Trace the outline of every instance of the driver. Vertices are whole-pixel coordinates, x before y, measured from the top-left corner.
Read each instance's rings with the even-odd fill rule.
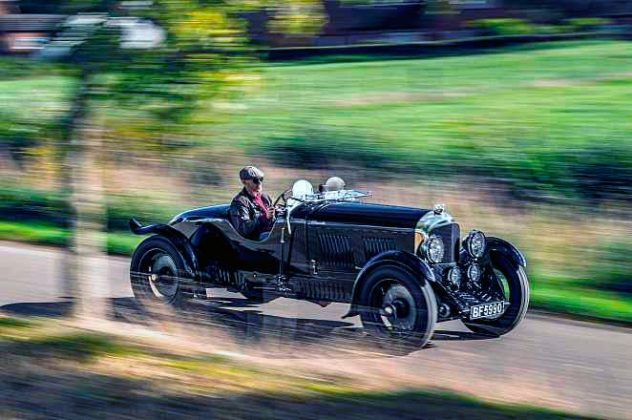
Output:
[[[246,166],[240,170],[239,175],[241,181],[244,187],[232,200],[229,213],[231,222],[237,231],[243,236],[250,239],[261,240],[265,239],[269,234],[274,222],[275,212],[270,196],[262,192],[264,173],[259,169],[253,166]]]

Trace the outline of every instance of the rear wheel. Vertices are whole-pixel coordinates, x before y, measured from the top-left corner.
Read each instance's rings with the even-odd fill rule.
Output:
[[[430,339],[435,327],[437,316],[437,305],[435,296],[431,286],[427,283],[420,285],[417,279],[408,271],[397,267],[382,267],[370,274],[362,289],[359,301],[361,305],[360,314],[362,322],[367,331],[378,338],[385,340],[391,345],[398,347],[410,347],[419,348],[424,346]]]
[[[529,290],[529,283],[524,268],[516,264],[504,255],[496,252],[491,255],[492,270],[488,271],[487,275],[489,280],[497,283],[505,298],[511,304],[501,316],[491,319],[482,319],[462,322],[472,331],[477,333],[498,336],[506,334],[515,328],[522,320],[526,314],[528,308],[530,291]]]
[[[145,309],[166,306],[179,307],[184,303],[183,283],[191,277],[187,274],[185,262],[178,250],[165,238],[158,236],[153,236],[142,242],[137,248],[132,258],[130,274],[132,288],[135,298]]]

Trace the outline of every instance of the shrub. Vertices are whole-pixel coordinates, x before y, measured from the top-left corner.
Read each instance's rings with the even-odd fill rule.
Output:
[[[537,26],[525,20],[509,18],[502,18],[498,19],[485,19],[473,21],[468,24],[472,27],[483,30],[492,35],[508,36],[515,35],[527,35],[537,33]]]
[[[632,294],[632,259],[630,256],[630,249],[632,249],[632,241],[605,241],[599,244],[591,251],[593,262],[588,272],[589,277],[584,283],[594,288],[605,289],[627,294]]]
[[[107,218],[107,231],[121,230],[126,231],[129,229],[128,224],[130,218],[134,217],[145,223],[165,223],[183,209],[177,209],[159,205],[153,200],[145,199],[141,197],[133,197],[126,195],[118,195],[114,196],[108,196],[106,200],[107,204],[106,212]]]
[[[580,18],[570,19],[566,21],[567,26],[568,25],[576,31],[583,31],[596,29],[597,27],[604,26],[611,24],[611,22],[609,19],[596,17],[591,17],[589,18]]]
[[[2,186],[0,188],[0,219],[19,221],[42,221],[57,226],[65,226],[69,218],[70,210],[65,195],[59,192],[51,191],[43,191],[25,188],[21,188]]]
[[[376,148],[373,142],[368,140],[364,134],[355,132],[330,128],[316,128],[308,130],[299,130],[295,132],[281,133],[266,139],[262,145],[257,145],[257,149],[252,151],[254,155],[260,153],[262,148],[265,156],[273,160],[280,166],[288,166],[309,169],[327,168],[340,162],[370,169],[385,169],[398,159],[385,149]]]
[[[19,222],[27,221],[34,222],[42,222],[52,226],[63,227],[68,227],[71,213],[67,200],[67,196],[59,191],[43,191],[26,188],[20,188],[0,186],[0,219],[9,220]],[[128,222],[131,217],[136,217],[143,221],[156,222],[165,222],[171,219],[176,213],[183,209],[162,205],[158,205],[155,200],[151,200],[123,195],[106,197],[106,224],[108,230],[128,230]]]

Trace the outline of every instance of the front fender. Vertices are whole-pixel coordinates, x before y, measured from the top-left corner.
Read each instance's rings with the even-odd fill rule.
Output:
[[[489,251],[495,251],[507,256],[513,262],[517,265],[526,268],[527,263],[526,259],[522,253],[514,246],[510,243],[502,239],[493,237],[486,237]]]
[[[187,271],[196,279],[199,272],[198,259],[194,250],[188,238],[183,234],[171,226],[166,224],[159,224],[143,226],[135,219],[132,219],[128,222],[133,233],[140,235],[153,234],[157,234],[169,240],[182,255],[187,265]]]
[[[378,268],[385,265],[396,265],[408,270],[415,274],[418,274],[417,279],[422,287],[426,281],[434,282],[435,278],[434,274],[428,264],[412,253],[404,251],[386,251],[371,258],[365,265],[357,276],[352,289],[352,297],[350,309],[342,318],[352,317],[358,315],[358,306],[359,292],[364,285],[369,273]]]

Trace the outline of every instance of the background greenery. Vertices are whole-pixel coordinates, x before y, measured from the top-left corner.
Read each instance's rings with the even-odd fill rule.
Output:
[[[177,196],[173,185],[139,191],[136,180],[115,188],[107,185],[107,227],[110,232],[109,251],[128,254],[139,240],[124,233],[130,215],[146,221],[163,221],[191,205],[225,201],[234,188],[234,166],[253,159],[275,172],[279,190],[287,178],[308,173],[340,173],[355,185],[368,181],[400,186],[412,193],[420,181],[440,198],[447,187],[458,204],[460,195],[480,194],[494,210],[491,214],[469,215],[469,207],[455,214],[462,221],[487,227],[519,244],[529,258],[535,306],[549,310],[627,322],[632,322],[630,274],[629,202],[632,174],[632,43],[603,41],[557,43],[507,48],[485,54],[437,58],[344,62],[334,58],[328,63],[281,63],[248,68],[246,87],[208,106],[214,124],[206,124],[202,114],[196,124],[177,130],[177,134],[159,133],[160,141],[178,152],[160,158],[161,147],[148,151],[139,146],[133,107],[122,110],[103,103],[98,113],[112,140],[102,158],[113,168],[148,166],[166,181],[178,177],[186,187]],[[14,166],[6,175],[0,189],[0,238],[58,244],[66,243],[68,212],[65,195],[53,182],[59,171],[53,147],[61,136],[59,122],[67,109],[73,82],[65,67],[5,58],[0,66],[0,118],[3,158]],[[126,124],[115,123],[124,111]],[[535,228],[518,228],[523,222]],[[126,144],[126,135],[136,140]]]

